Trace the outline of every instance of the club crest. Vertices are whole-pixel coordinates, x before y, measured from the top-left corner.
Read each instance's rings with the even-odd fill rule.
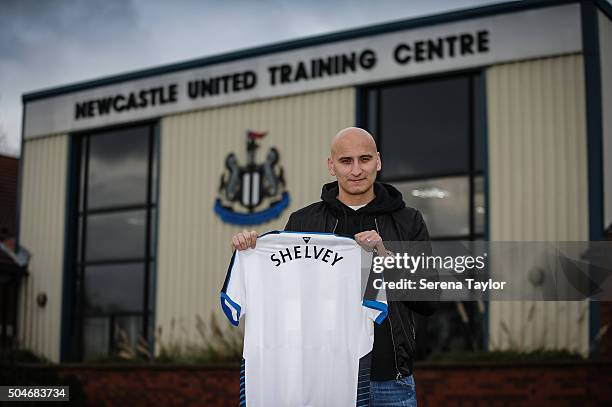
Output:
[[[225,160],[226,171],[221,175],[218,193],[214,208],[216,214],[225,222],[240,225],[251,225],[263,223],[278,217],[289,204],[289,195],[285,188],[284,172],[279,163],[280,157],[279,151],[274,147],[269,148],[263,163],[256,163],[256,153],[259,146],[257,141],[265,137],[268,133],[262,132],[246,131],[246,145],[247,161],[246,165],[241,166],[234,152],[228,154]],[[266,204],[265,209],[258,209]]]

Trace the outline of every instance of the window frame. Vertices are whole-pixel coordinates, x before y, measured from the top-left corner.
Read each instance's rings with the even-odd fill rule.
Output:
[[[69,311],[71,323],[63,330],[67,340],[62,347],[66,350],[63,359],[74,361],[84,361],[84,325],[86,318],[108,317],[111,324],[116,317],[139,316],[142,320],[139,334],[147,342],[152,352],[153,346],[152,329],[155,307],[154,301],[155,281],[157,262],[157,237],[159,208],[159,162],[160,152],[159,119],[154,119],[126,124],[92,129],[71,134],[73,151],[72,170],[74,174],[72,178],[74,193],[70,195],[75,203],[70,222],[71,251],[69,260],[71,269],[67,274],[69,279],[71,312]],[[88,179],[90,152],[90,138],[114,131],[134,129],[139,127],[147,127],[147,146],[146,200],[144,204],[121,205],[87,209]],[[139,312],[129,311],[89,315],[85,310],[85,270],[86,266],[122,264],[137,263],[142,264],[144,270],[143,293],[143,304]],[[85,261],[87,230],[87,219],[88,215],[118,213],[129,210],[145,210],[144,257]],[[108,357],[115,349],[115,326],[109,326],[109,348],[106,353]]]
[[[384,165],[377,177],[377,181],[389,183],[439,179],[448,177],[463,176],[469,176],[469,191],[468,204],[470,233],[461,235],[437,236],[431,240],[463,240],[486,239],[488,235],[488,180],[486,168],[487,159],[486,148],[486,138],[487,134],[485,124],[481,129],[481,140],[483,153],[481,159],[482,169],[476,169],[476,143],[475,139],[477,115],[485,115],[481,118],[486,121],[486,111],[483,106],[476,106],[477,103],[486,104],[486,97],[484,83],[484,70],[469,69],[447,73],[436,74],[368,84],[357,88],[357,125],[371,132],[375,139],[380,152],[384,143],[384,135],[380,135],[381,122],[382,118],[379,112],[381,104],[381,94],[380,89],[445,79],[461,77],[469,77],[468,97],[470,102],[469,107],[469,118],[468,163],[469,167],[468,171],[454,172],[444,172],[405,177],[384,177]],[[475,179],[479,176],[483,177],[485,209],[485,224],[482,232],[475,233]],[[376,110],[375,114],[376,122],[373,126],[369,122],[372,115],[368,108],[369,91],[376,91]],[[481,88],[480,100],[476,99],[477,87]]]
[[[384,168],[379,174],[377,181],[390,183],[410,181],[433,180],[453,176],[469,176],[468,214],[469,218],[469,233],[460,235],[436,236],[430,239],[434,241],[462,241],[489,240],[489,230],[488,171],[486,101],[486,78],[484,69],[467,69],[461,70],[366,84],[356,88],[356,125],[370,131],[374,137],[380,152],[384,141],[384,135],[380,134],[382,116],[380,112],[381,104],[381,94],[380,90],[389,87],[407,85],[413,83],[421,83],[433,80],[465,76],[469,76],[468,99],[469,97],[468,162],[469,167],[467,172],[456,172],[433,174],[424,174],[420,176],[384,178]],[[475,181],[476,177],[482,177],[485,213],[481,232],[476,232]],[[478,344],[484,349],[488,349],[488,332],[489,304],[487,300],[484,305],[484,312],[481,316],[480,326],[481,334]],[[480,132],[480,150],[476,145],[476,131]],[[476,154],[480,151],[480,169],[476,168]],[[369,106],[371,102],[375,103],[375,112],[370,111]],[[376,123],[371,123],[373,117]]]

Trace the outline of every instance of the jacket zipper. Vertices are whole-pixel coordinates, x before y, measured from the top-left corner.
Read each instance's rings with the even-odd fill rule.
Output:
[[[415,326],[414,317],[412,311],[410,315],[411,317],[411,326],[413,337],[414,343],[416,348],[416,341]]]
[[[396,380],[401,380],[402,376],[401,372],[399,371],[396,352],[395,347],[395,343],[392,328],[391,312],[389,312],[387,316],[389,320],[389,324],[392,342],[393,351],[394,355],[394,360],[397,373],[396,378]]]
[[[340,220],[336,219],[335,225],[332,231],[332,233],[335,233],[335,231],[337,227],[339,221]]]
[[[402,374],[399,370],[397,359],[396,349],[395,348],[395,344],[392,327],[391,312],[390,313],[391,309],[388,305],[388,312],[389,310],[387,317],[389,320],[389,327],[392,341],[392,345],[394,357],[394,361],[396,370],[397,371],[396,380],[400,380],[402,378]],[[378,225],[376,217],[374,219],[377,232],[382,239],[382,236],[378,227]]]

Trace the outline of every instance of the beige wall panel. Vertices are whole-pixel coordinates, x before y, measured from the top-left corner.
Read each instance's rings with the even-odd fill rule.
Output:
[[[601,73],[602,95],[602,110],[603,150],[604,202],[604,227],[612,225],[612,21],[603,13],[599,10],[598,15],[600,59]]]
[[[29,268],[30,275],[24,279],[20,291],[18,336],[22,346],[48,358],[55,362],[59,361],[63,266],[67,168],[68,154],[68,135],[58,135],[24,142],[21,207],[20,216],[20,245],[32,253]],[[41,307],[36,304],[36,296],[40,293],[46,293],[48,300],[45,307]]]
[[[208,323],[213,313],[225,328],[230,325],[220,309],[219,294],[231,256],[230,237],[243,228],[223,223],[212,210],[226,155],[234,151],[242,165],[246,163],[245,130],[267,131],[268,135],[262,140],[256,159],[261,162],[272,145],[279,149],[291,200],[290,206],[278,220],[254,227],[259,233],[283,228],[290,212],[319,199],[321,184],[332,179],[327,172],[326,161],[331,137],[340,129],[354,124],[355,96],[352,87],[218,108],[167,117],[161,121],[160,197],[156,307],[156,327],[162,327],[162,341],[196,343],[201,339],[196,329],[196,314]]]
[[[486,75],[487,81],[490,229],[491,241],[523,241],[588,240],[587,168],[584,76],[582,55],[565,56],[501,65],[489,68]],[[489,335],[491,348],[505,348],[518,347],[529,350],[540,347],[588,352],[588,302],[491,302],[490,307]]]

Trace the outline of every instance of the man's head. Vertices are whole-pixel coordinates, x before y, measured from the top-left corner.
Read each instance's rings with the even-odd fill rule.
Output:
[[[336,134],[332,140],[330,156],[328,162],[329,173],[337,178],[341,196],[356,198],[373,195],[373,186],[377,173],[381,168],[381,160],[373,137],[365,130],[355,127],[348,127]]]

